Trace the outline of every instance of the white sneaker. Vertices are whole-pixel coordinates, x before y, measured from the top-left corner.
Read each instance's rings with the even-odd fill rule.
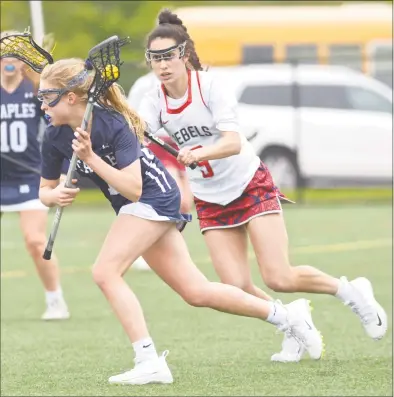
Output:
[[[347,305],[359,316],[365,330],[370,337],[375,340],[380,340],[385,334],[387,330],[387,315],[385,311],[377,301],[375,300],[372,286],[369,280],[363,277],[352,280],[349,284],[353,287],[353,295],[351,299],[344,304]],[[341,277],[342,281],[347,282],[346,277]]]
[[[113,376],[109,378],[109,383],[114,384],[120,384],[141,385],[153,383],[169,384],[173,383],[173,377],[165,359],[169,353],[167,349],[161,356],[156,359],[139,362],[135,362],[135,367],[131,370],[118,375]]]
[[[132,266],[132,269],[147,271],[147,270],[151,270],[150,266],[147,263],[142,257],[140,257],[136,259]]]
[[[299,299],[285,306],[288,312],[287,319],[287,323],[279,326],[278,329],[285,332],[287,331],[293,338],[304,347],[312,359],[319,360],[324,354],[324,345],[322,335],[316,328],[313,323],[311,315],[310,301],[303,299]]]
[[[43,320],[64,320],[69,318],[70,316],[70,312],[69,314],[68,308],[63,298],[59,299],[57,299],[47,304],[47,308],[41,318]]]
[[[281,362],[285,363],[292,362],[299,362],[301,359],[305,351],[305,349],[303,345],[297,341],[297,339],[293,337],[289,330],[284,332],[284,338],[282,344],[282,350],[278,353],[273,354],[271,357],[271,361],[276,362]]]

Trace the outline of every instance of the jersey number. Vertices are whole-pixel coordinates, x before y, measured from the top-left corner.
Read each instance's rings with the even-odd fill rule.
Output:
[[[6,121],[1,121],[1,139],[0,144],[2,153],[7,153],[11,151],[16,153],[20,153],[26,150],[28,145],[27,128],[26,123],[22,121],[13,121],[8,126]]]
[[[203,178],[210,178],[214,176],[214,174],[213,170],[211,166],[207,160],[203,161],[198,162],[198,165],[200,168]],[[199,146],[193,147],[192,150],[194,150],[202,147],[200,144]]]

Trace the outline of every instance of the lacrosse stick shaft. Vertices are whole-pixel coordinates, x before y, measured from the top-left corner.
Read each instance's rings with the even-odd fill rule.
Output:
[[[178,157],[179,151],[178,151],[170,145],[163,141],[161,139],[146,131],[144,133],[145,137],[161,147],[176,158]],[[188,167],[194,170],[198,165],[197,163],[193,163]]]
[[[51,259],[52,252],[57,233],[60,223],[63,211],[63,207],[58,206],[55,215],[50,234],[45,251],[43,255],[43,259],[47,260]],[[65,187],[71,188],[75,186],[72,183],[77,164],[78,158],[75,152],[74,152],[71,160],[65,181]],[[89,99],[83,118],[81,129],[85,131],[88,125],[89,120],[93,109],[94,104],[92,99]]]

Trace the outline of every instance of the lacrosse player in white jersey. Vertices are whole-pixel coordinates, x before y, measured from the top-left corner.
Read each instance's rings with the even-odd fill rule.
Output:
[[[288,255],[288,238],[282,213],[281,200],[286,200],[274,183],[270,173],[239,129],[236,113],[237,101],[230,89],[209,73],[203,71],[192,40],[181,20],[169,10],[160,12],[158,25],[148,36],[146,59],[153,71],[162,83],[160,87],[152,90],[144,96],[139,112],[151,133],[156,133],[162,126],[181,149],[177,160],[187,166],[197,161],[200,166],[193,170],[186,168],[194,197],[200,225],[216,271],[222,282],[237,286],[247,292],[263,299],[271,299],[266,294],[253,284],[247,260],[247,241],[248,235],[254,248],[262,279],[269,288],[278,292],[302,292],[328,294],[336,297],[351,308],[360,318],[366,332],[373,339],[381,339],[387,331],[387,314],[375,299],[371,284],[366,278],[361,277],[349,282],[345,277],[335,278],[309,266],[290,266]],[[272,360],[286,362],[300,360],[304,350],[302,344],[289,335],[285,335],[281,353],[272,356]],[[309,312],[308,301],[301,299],[280,308],[297,307],[301,313]]]

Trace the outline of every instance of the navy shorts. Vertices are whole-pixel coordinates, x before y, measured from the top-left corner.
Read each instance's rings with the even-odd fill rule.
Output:
[[[40,177],[35,178],[30,178],[29,180],[11,181],[1,181],[0,191],[1,205],[1,212],[14,212],[22,210],[47,209],[40,201],[38,193],[39,189]]]

